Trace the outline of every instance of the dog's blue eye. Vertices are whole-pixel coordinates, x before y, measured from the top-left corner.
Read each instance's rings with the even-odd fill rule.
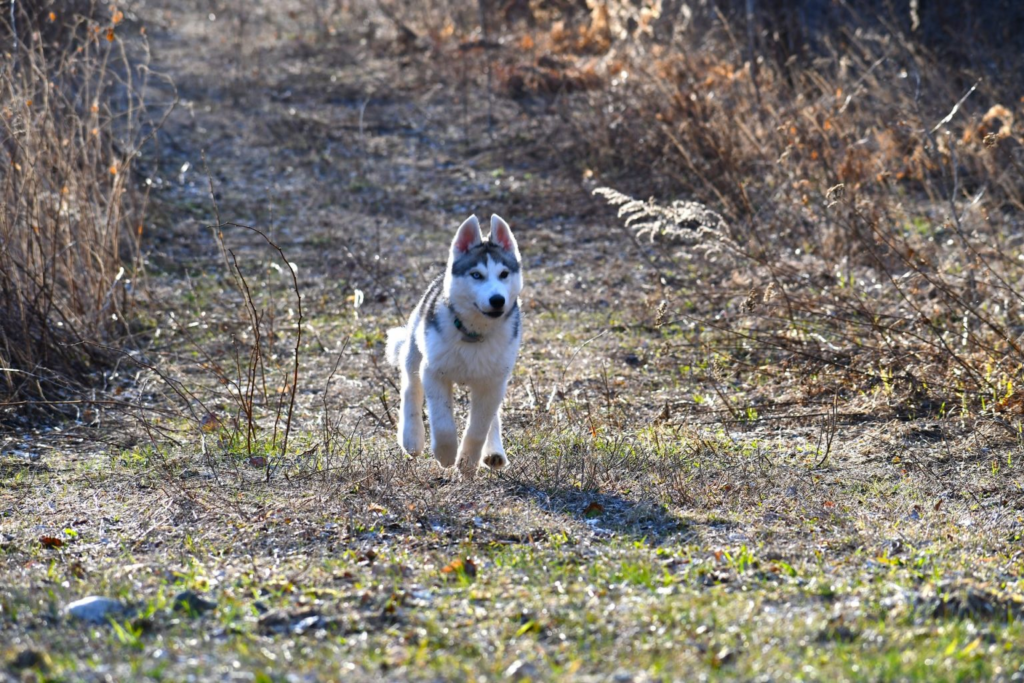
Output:
[[[508,271],[504,271],[500,273],[499,278],[503,280],[508,278],[509,277],[509,273]]]
[[[481,273],[477,272],[472,272],[471,275],[473,279],[477,280],[481,280],[483,279],[483,275]]]

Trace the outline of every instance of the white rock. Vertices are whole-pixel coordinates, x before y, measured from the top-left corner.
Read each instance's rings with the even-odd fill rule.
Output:
[[[124,614],[127,608],[120,601],[100,596],[90,596],[66,605],[64,611],[68,615],[87,622],[98,624],[106,624],[110,617]]]

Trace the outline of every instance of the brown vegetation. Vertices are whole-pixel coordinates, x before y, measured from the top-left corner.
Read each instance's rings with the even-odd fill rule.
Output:
[[[88,2],[60,3],[11,3],[12,12],[3,27],[6,62],[0,74],[0,173],[2,177],[0,223],[0,395],[7,407],[57,407],[80,394],[93,372],[116,354],[107,345],[118,345],[130,329],[132,297],[130,293],[136,277],[146,195],[132,175],[134,157],[153,128],[141,96],[149,76],[143,59],[129,60],[120,35],[126,29],[121,11],[107,12]]]
[[[591,185],[608,184],[638,196],[699,200],[722,214],[728,227],[720,233],[698,236],[684,210],[672,218],[651,202],[647,218],[656,224],[648,235],[656,242],[683,240],[687,247],[661,250],[661,268],[671,276],[665,321],[713,330],[725,343],[715,353],[748,383],[769,382],[782,404],[836,395],[857,403],[865,395],[884,399],[868,409],[901,416],[1020,412],[1024,268],[1016,226],[1024,203],[1024,135],[1014,122],[1021,70],[1001,39],[993,38],[938,52],[935,33],[961,30],[953,18],[936,11],[912,19],[925,28],[911,30],[910,19],[872,7],[828,9],[831,28],[801,26],[797,15],[772,6],[750,18],[737,11],[690,10],[676,17],[672,40],[658,40],[659,3],[634,5],[593,2],[589,13],[567,11],[544,24],[536,18],[516,49],[500,57],[506,90],[516,97],[557,97],[576,153],[565,155]],[[693,252],[693,245],[708,238],[720,248],[717,258]],[[1006,71],[987,72],[981,64],[1009,66]],[[539,70],[559,65],[562,78]],[[802,42],[780,41],[778,30]],[[635,211],[642,205],[620,196]]]

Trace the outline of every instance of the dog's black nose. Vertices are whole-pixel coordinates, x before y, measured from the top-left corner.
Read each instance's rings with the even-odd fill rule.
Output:
[[[504,297],[496,294],[490,297],[489,302],[492,308],[497,309],[503,308],[505,301]]]

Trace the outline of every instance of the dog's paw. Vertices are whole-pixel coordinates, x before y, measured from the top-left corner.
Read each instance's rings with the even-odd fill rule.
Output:
[[[493,470],[499,470],[505,468],[508,464],[508,459],[504,453],[495,452],[485,456],[483,463],[489,468]]]
[[[424,444],[422,440],[417,441],[404,438],[399,441],[399,444],[404,452],[412,456],[420,456],[424,450]]]
[[[434,444],[434,456],[442,467],[447,469],[455,465],[457,454],[457,446],[455,441],[443,442]]]

